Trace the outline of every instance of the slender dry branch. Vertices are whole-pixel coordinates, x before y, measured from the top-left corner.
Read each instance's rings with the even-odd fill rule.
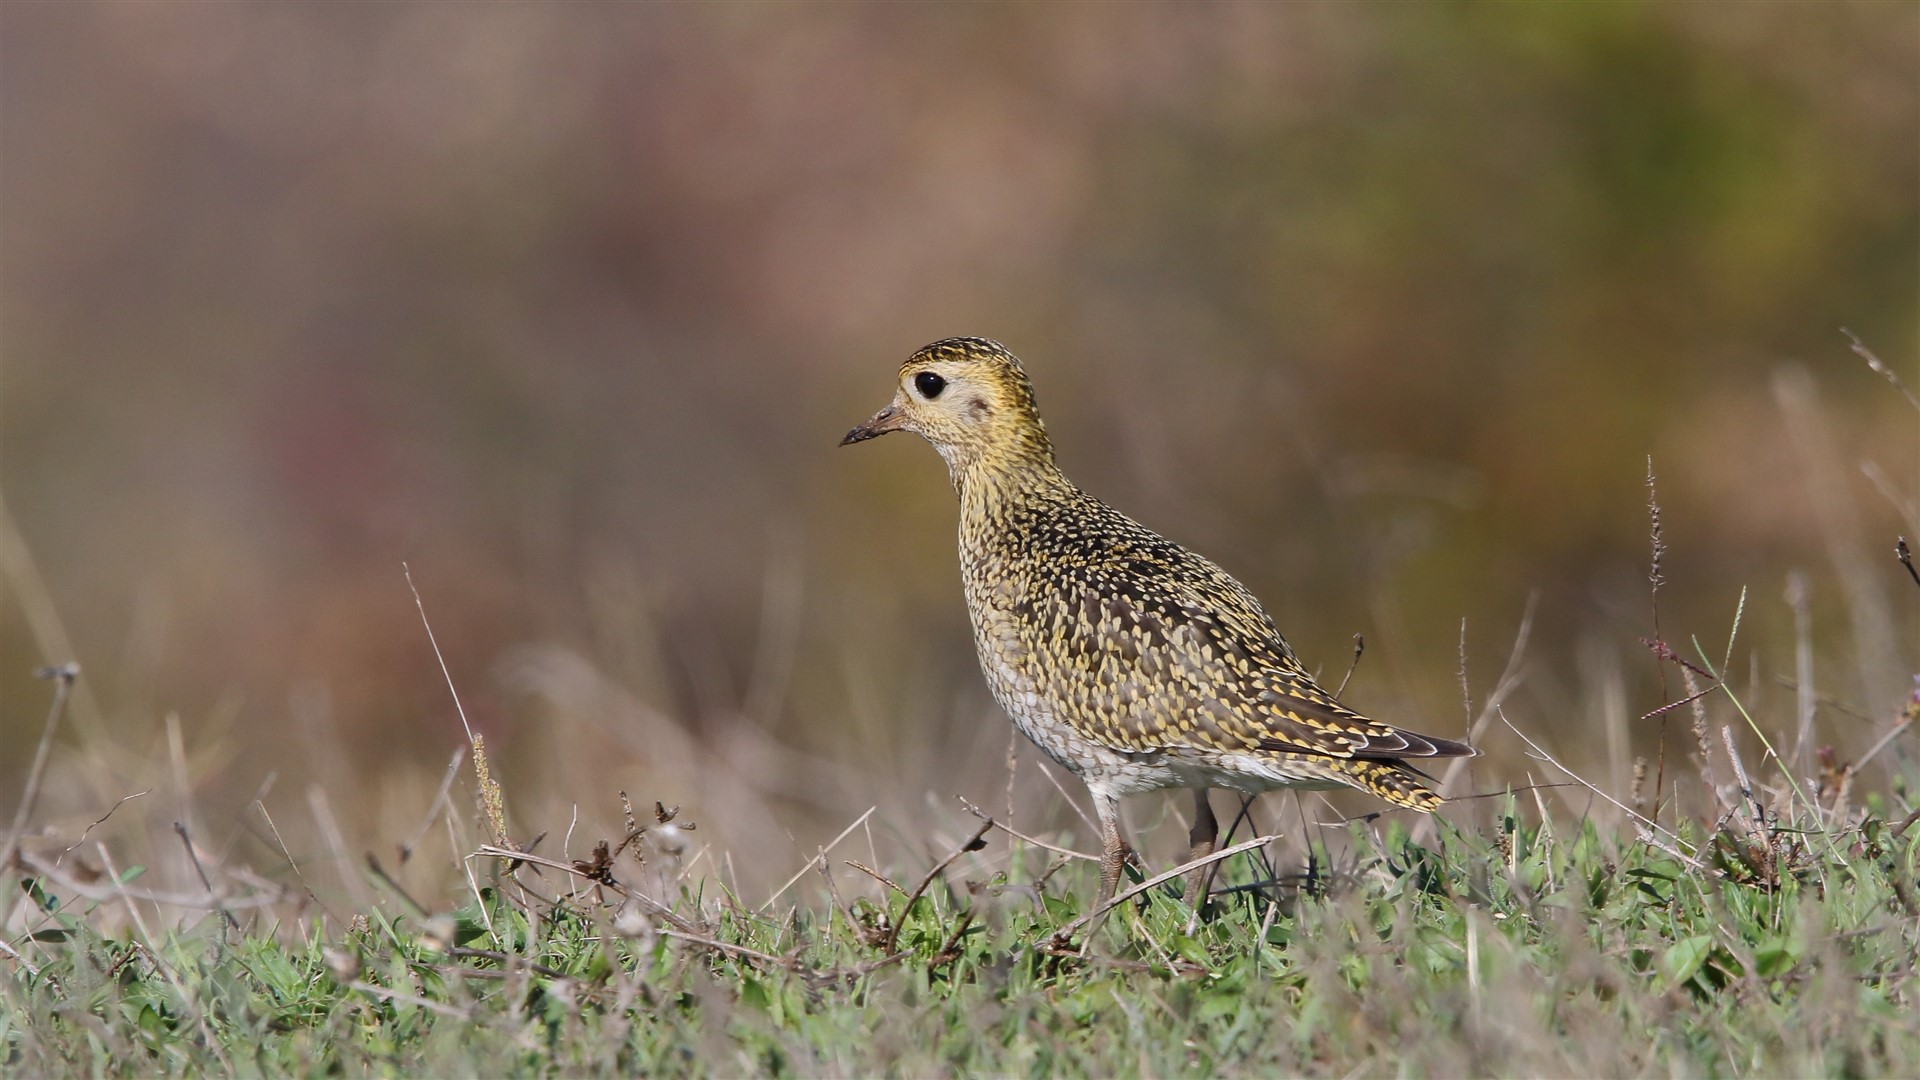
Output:
[[[83,843],[94,829],[103,824],[125,803],[149,794],[154,790],[150,788],[121,797],[106,812],[89,824],[78,839],[63,851],[62,856],[69,854],[75,850]]]
[[[686,941],[715,951],[765,963],[790,971],[815,984],[847,980],[863,976],[898,962],[908,954],[904,951],[892,953],[860,964],[848,969],[810,969],[799,960],[798,952],[784,957],[746,946],[736,945],[694,932],[662,929],[662,936]]]
[[[845,865],[866,875],[882,885],[893,890],[903,896],[907,895],[907,890],[894,881],[870,866],[855,860],[845,860]]]
[[[373,853],[369,852],[365,856],[365,863],[371,875],[391,892],[411,911],[417,916],[425,917],[431,913],[410,895],[384,868]]]
[[[476,949],[459,946],[451,946],[444,952],[451,958],[465,958],[490,959],[512,968],[524,969],[553,979],[567,979],[572,977],[563,972],[529,960],[523,955],[496,950]],[[509,975],[512,971],[493,972],[482,969],[469,968],[462,965],[448,965],[441,969],[468,975]]]
[[[764,913],[781,896],[804,876],[816,867],[825,865],[827,852],[836,847],[854,831],[865,823],[875,812],[877,808],[872,806],[844,829],[767,899],[757,910]]]
[[[1912,729],[1914,725],[1913,721],[1903,716],[1892,725],[1850,768],[1855,771],[1863,768],[1876,757],[1901,734]]]
[[[177,821],[173,823],[173,829],[179,837],[200,880],[210,895],[215,895],[215,889],[200,859],[196,848],[184,823]],[[221,903],[219,911],[228,927],[233,930],[240,930],[239,923],[225,905]]]
[[[666,920],[685,932],[696,932],[695,924],[663,903],[616,880],[604,869],[590,872],[585,863],[568,863],[497,845],[483,844],[467,858],[482,857],[507,860],[511,864],[531,865],[553,870],[587,880],[624,898],[632,900],[648,909],[649,913]]]
[[[62,716],[72,687],[79,673],[78,665],[71,662],[57,667],[43,668],[35,672],[36,677],[53,679],[56,684],[52,703],[26,781],[22,796],[7,834],[5,844],[0,846],[0,870],[12,864],[19,839],[35,807],[49,757],[55,731]]]
[[[1009,826],[995,820],[974,804],[962,797],[960,801],[965,809],[978,818],[989,823],[993,827],[1028,844],[1069,858],[1096,862],[1100,861],[1100,856],[1077,851],[1051,844],[1015,830]]]
[[[1089,813],[1061,782],[1045,760],[1036,759],[1036,765],[1068,805],[1093,833],[1098,834],[1099,828]]]
[[[0,938],[0,955],[10,959],[19,964],[33,977],[38,978],[41,974],[40,968],[24,957],[2,938]]]
[[[1362,634],[1357,633],[1353,635],[1354,645],[1354,651],[1348,668],[1333,696],[1337,699],[1341,698],[1350,680],[1355,672],[1364,652],[1364,638]]]
[[[989,817],[969,840],[964,843],[945,859],[930,870],[910,893],[902,909],[900,918],[892,924],[883,947],[883,952],[890,954],[894,952],[900,928],[911,909],[933,880],[966,853],[978,850],[985,846],[984,836],[995,826],[993,820]]]
[[[1920,586],[1920,571],[1916,569],[1911,551],[1904,536],[1896,537],[1896,558],[1905,568],[1917,586]]]

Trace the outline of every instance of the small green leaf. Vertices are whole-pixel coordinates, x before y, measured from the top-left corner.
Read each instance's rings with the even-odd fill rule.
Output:
[[[1633,868],[1626,871],[1625,876],[1633,878],[1641,878],[1672,882],[1679,880],[1681,873],[1679,869],[1669,864],[1658,864],[1654,866]]]
[[[1763,943],[1756,948],[1754,956],[1755,971],[1761,978],[1773,978],[1785,973],[1797,964],[1803,947],[1800,942],[1790,939],[1772,939]]]
[[[21,881],[22,886],[38,907],[44,912],[50,913],[56,910],[59,905],[58,895],[46,892],[38,878],[26,878]]]
[[[1667,949],[1661,958],[1660,967],[1669,987],[1678,987],[1697,975],[1713,950],[1713,938],[1708,935],[1696,935],[1681,940]]]
[[[764,980],[751,975],[743,975],[741,979],[740,998],[742,1002],[764,1009],[772,1009],[772,993]]]

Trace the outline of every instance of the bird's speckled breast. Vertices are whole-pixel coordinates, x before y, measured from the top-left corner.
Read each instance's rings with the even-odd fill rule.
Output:
[[[1047,692],[1048,667],[1023,638],[1019,609],[1032,606],[1031,589],[1049,587],[1022,574],[1020,553],[1004,550],[978,536],[970,537],[963,521],[959,543],[963,585],[982,671],[991,693],[1019,731],[1056,762],[1079,775],[1126,775],[1133,781],[1128,788],[1149,789],[1173,782],[1173,776],[1147,776],[1162,771],[1137,755],[1119,752],[1090,740],[1056,712],[1058,694]]]

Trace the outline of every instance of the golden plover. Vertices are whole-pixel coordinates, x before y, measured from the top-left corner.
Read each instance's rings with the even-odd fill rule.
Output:
[[[1194,858],[1212,852],[1218,833],[1206,789],[1219,786],[1249,794],[1281,788],[1360,788],[1401,807],[1430,812],[1443,801],[1403,759],[1474,755],[1469,745],[1382,725],[1347,708],[1314,682],[1253,595],[1214,563],[1141,526],[1073,485],[1057,467],[1029,380],[1017,358],[996,341],[955,337],[926,346],[904,362],[893,401],[843,438],[842,446],[901,429],[921,435],[941,453],[959,497],[959,562],[979,658],[992,694],[1020,730],[1049,756],[1082,778],[1090,790],[1102,835],[1101,904],[1113,896],[1129,850],[1118,822],[1118,798],[1136,792],[1179,786],[1195,790]]]

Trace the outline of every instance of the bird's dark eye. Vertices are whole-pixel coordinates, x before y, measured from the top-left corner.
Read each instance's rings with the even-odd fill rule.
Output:
[[[931,372],[923,372],[915,376],[914,382],[917,389],[922,396],[929,400],[937,398],[947,385],[946,380],[938,374]]]

